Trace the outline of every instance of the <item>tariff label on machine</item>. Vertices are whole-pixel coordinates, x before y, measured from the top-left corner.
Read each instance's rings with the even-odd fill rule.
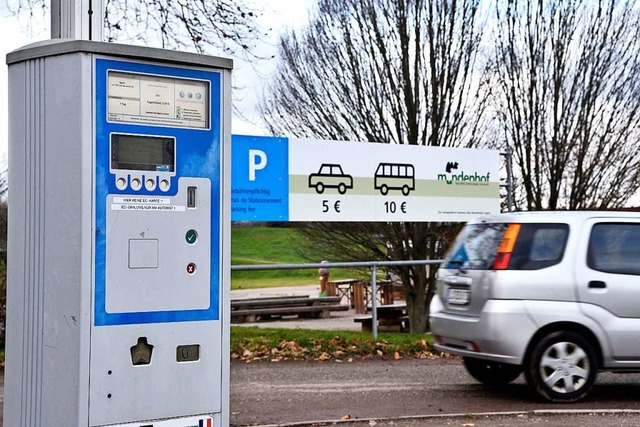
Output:
[[[499,152],[492,150],[397,145],[341,141],[331,141],[239,136],[234,136],[232,140],[233,157],[232,178],[232,221],[380,221],[384,222],[467,221],[479,215],[500,213],[499,180]]]

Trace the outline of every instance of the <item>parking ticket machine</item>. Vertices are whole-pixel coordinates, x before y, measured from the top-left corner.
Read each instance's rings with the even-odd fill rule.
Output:
[[[196,54],[78,40],[48,40],[9,53],[9,202],[8,297],[4,426],[121,426],[152,427],[220,426],[228,424],[229,332],[229,235],[230,84],[232,61]]]

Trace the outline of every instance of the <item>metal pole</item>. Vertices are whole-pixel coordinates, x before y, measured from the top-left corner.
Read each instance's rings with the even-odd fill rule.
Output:
[[[105,11],[104,0],[51,0],[51,39],[64,38],[84,40],[102,41],[102,37]]]
[[[400,261],[378,261],[356,262],[338,262],[291,264],[273,264],[251,265],[232,265],[230,269],[233,271],[275,270],[298,269],[321,268],[343,268],[366,267],[402,266],[417,265],[433,265],[440,264],[442,260],[404,260]]]
[[[371,290],[372,296],[371,294],[372,306],[372,329],[374,341],[377,341],[378,334],[377,315],[377,266],[374,265],[371,270]]]
[[[507,204],[508,212],[513,211],[513,186],[512,163],[512,149],[508,145],[506,154],[507,172]]]

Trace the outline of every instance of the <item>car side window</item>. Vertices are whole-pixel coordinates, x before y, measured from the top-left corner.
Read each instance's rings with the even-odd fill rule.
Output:
[[[562,255],[566,238],[567,232],[565,229],[557,228],[542,228],[534,231],[532,240],[531,249],[529,257],[531,261],[555,261],[560,259]]]
[[[560,263],[563,257],[569,232],[569,228],[567,224],[557,223],[525,223],[521,227],[508,268],[510,270],[535,270],[549,267]]]
[[[635,275],[640,275],[640,224],[624,223],[600,223],[593,226],[590,237],[589,243],[587,265],[592,269],[608,273]]]

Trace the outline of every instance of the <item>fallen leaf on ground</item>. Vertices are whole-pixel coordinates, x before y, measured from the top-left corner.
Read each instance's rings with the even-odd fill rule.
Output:
[[[317,359],[321,361],[325,361],[330,359],[331,357],[330,355],[325,352],[321,354]]]

